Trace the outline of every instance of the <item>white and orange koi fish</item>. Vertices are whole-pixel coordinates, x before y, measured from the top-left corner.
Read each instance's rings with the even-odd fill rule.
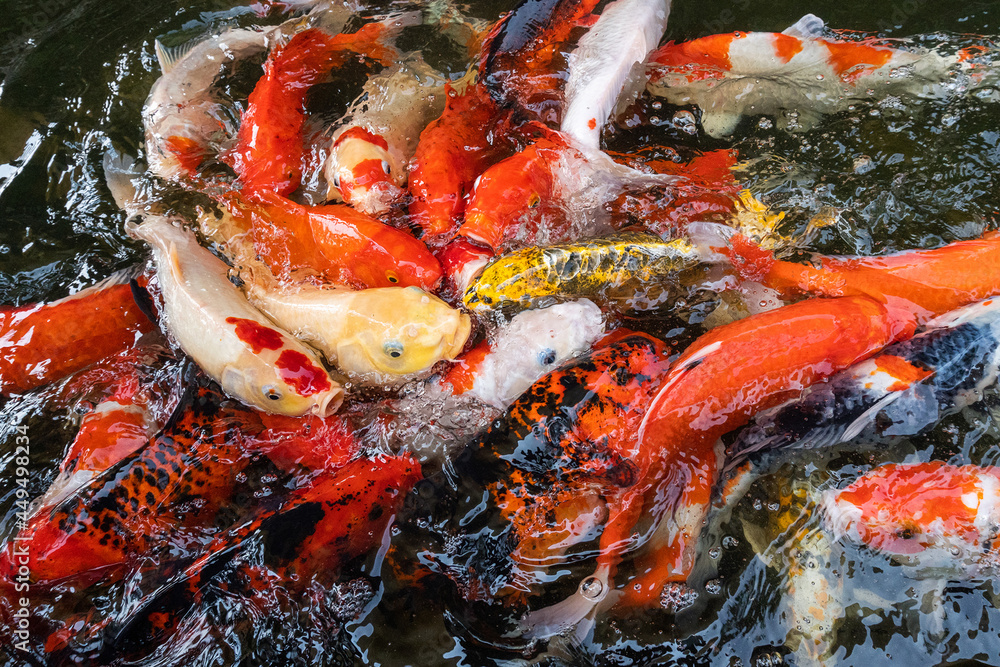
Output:
[[[846,41],[826,38],[822,19],[808,15],[782,33],[738,32],[708,36],[681,43],[670,43],[650,55],[648,92],[675,105],[697,105],[702,111],[702,125],[707,134],[716,137],[731,136],[743,115],[777,116],[780,124],[790,129],[809,129],[825,114],[836,112],[857,101],[898,93],[918,98],[940,98],[949,92],[948,83],[969,71],[981,78],[968,61],[977,51],[972,47],[948,56],[935,50],[891,47],[883,40]]]

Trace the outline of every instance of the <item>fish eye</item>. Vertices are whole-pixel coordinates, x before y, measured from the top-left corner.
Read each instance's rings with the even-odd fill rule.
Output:
[[[381,160],[381,165],[383,170],[386,175],[390,175],[391,172],[391,168],[389,162],[385,160]]]
[[[387,341],[383,346],[383,350],[386,355],[395,359],[401,357],[403,353],[403,345],[397,341]]]
[[[398,276],[392,271],[388,271],[386,274],[386,277],[389,282],[395,284],[399,282]]]
[[[339,173],[335,173],[333,180],[333,186],[338,189],[340,188],[340,178]]]
[[[281,392],[276,388],[272,385],[265,385],[262,389],[264,396],[273,401],[281,400],[282,396]]]
[[[540,351],[538,355],[538,359],[539,363],[543,366],[548,366],[554,363],[556,359],[556,351],[550,348],[547,348]]]
[[[528,203],[528,207],[532,209],[537,208],[540,202],[540,197],[536,192],[529,197]]]

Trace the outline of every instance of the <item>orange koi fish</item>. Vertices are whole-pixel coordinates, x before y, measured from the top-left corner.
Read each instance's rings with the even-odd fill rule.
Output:
[[[702,110],[701,124],[711,137],[731,136],[743,115],[775,115],[791,129],[807,129],[819,120],[822,114],[834,113],[861,99],[878,99],[892,93],[929,98],[944,96],[948,77],[966,67],[971,51],[960,51],[956,56],[945,56],[933,51],[894,48],[874,39],[853,42],[822,38],[824,21],[809,14],[783,33],[741,32],[708,36],[686,42],[669,43],[649,56],[649,92],[676,105],[697,104]]]
[[[864,295],[884,301],[895,300],[918,312],[921,322],[1000,292],[1000,232],[993,231],[975,239],[954,242],[933,250],[913,250],[880,257],[820,257],[820,268],[775,259],[772,254],[759,248],[743,236],[733,236],[729,255],[738,272],[746,279],[759,281],[789,297],[802,293],[827,297]]]
[[[135,343],[139,336],[156,328],[136,304],[130,284],[104,282],[53,302],[16,307],[0,307],[0,394],[22,393],[68,376],[120,351]]]
[[[502,129],[507,120],[507,113],[498,108],[481,84],[469,85],[461,94],[446,84],[448,98],[444,112],[421,132],[411,165],[409,187],[413,200],[408,208],[412,222],[423,231],[423,237],[431,247],[443,244],[461,223],[473,182],[487,167],[509,151],[503,140],[505,133]]]
[[[313,270],[332,282],[360,288],[417,286],[429,290],[433,289],[442,276],[440,264],[423,243],[405,232],[386,225],[344,204],[307,207],[270,192],[261,191],[254,202],[242,202],[242,209],[252,222],[252,234],[256,251],[278,277],[287,278],[289,271],[298,269]]]
[[[604,152],[581,149],[568,144],[560,134],[536,125],[542,136],[518,153],[491,166],[476,181],[459,235],[486,244],[498,252],[528,245],[542,245],[572,241],[582,235],[591,235],[608,229],[611,221],[603,205],[616,199],[626,188],[647,189],[655,187],[672,189],[678,178],[672,175],[650,173],[617,163]]]
[[[390,29],[385,23],[372,23],[364,26],[355,33],[332,36],[317,28],[310,28],[297,34],[284,46],[272,52],[265,66],[265,73],[249,97],[247,109],[242,118],[236,145],[227,158],[240,178],[244,192],[250,194],[268,190],[287,196],[300,186],[303,154],[302,126],[304,119],[304,102],[309,89],[324,78],[330,70],[341,65],[356,53],[388,65],[397,59],[397,51],[384,45],[385,38]]]
[[[812,299],[755,315],[712,330],[694,342],[673,366],[650,405],[638,433],[639,469],[650,472],[638,486],[639,491],[671,488],[680,490],[674,507],[684,509],[686,522],[676,526],[667,512],[648,546],[655,555],[647,570],[626,586],[621,604],[657,604],[664,582],[686,580],[692,566],[695,533],[708,503],[718,466],[713,449],[718,438],[748,423],[755,412],[780,404],[804,389],[868,357],[894,342],[912,337],[917,323],[909,310],[889,308],[867,297],[847,297],[838,299]],[[641,499],[627,496],[620,505],[620,517],[626,520],[616,526],[614,511],[602,537],[602,559],[612,568],[614,553],[628,543],[628,533],[641,511]]]
[[[485,248],[470,241],[464,237],[457,237],[435,255],[440,261],[445,278],[444,285],[457,299],[464,294],[477,272],[485,266],[495,255],[492,250]]]
[[[926,463],[883,465],[866,473],[845,488],[827,490],[823,497],[824,519],[838,539],[848,537],[886,554],[905,565],[954,571],[970,578],[995,573],[997,550],[1000,546],[997,529],[1000,510],[1000,469],[992,466],[952,465],[939,461]]]

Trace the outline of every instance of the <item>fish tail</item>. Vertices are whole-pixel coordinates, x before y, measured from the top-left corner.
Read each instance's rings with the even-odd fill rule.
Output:
[[[136,181],[142,177],[143,171],[134,158],[126,154],[118,152],[114,147],[110,147],[104,156],[103,161],[106,183],[117,205],[131,215],[137,213],[144,201],[144,197],[140,196]]]

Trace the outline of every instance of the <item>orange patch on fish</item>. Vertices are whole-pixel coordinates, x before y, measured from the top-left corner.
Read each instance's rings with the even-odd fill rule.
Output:
[[[780,33],[773,34],[774,49],[775,53],[782,62],[786,64],[796,55],[802,51],[803,45],[802,40],[793,36]]]
[[[206,153],[205,148],[195,140],[185,136],[175,135],[167,138],[164,142],[165,146],[171,153],[184,170],[190,175],[195,175],[200,167],[205,157]]]
[[[888,390],[892,392],[901,391],[933,374],[933,372],[916,366],[902,358],[894,355],[881,355],[874,360],[879,370],[896,378],[896,382],[889,386]]]
[[[887,64],[892,58],[894,51],[888,48],[870,46],[862,43],[848,42],[836,42],[824,40],[819,40],[829,51],[829,61],[843,81],[847,83],[853,83],[864,74],[872,72]]]

